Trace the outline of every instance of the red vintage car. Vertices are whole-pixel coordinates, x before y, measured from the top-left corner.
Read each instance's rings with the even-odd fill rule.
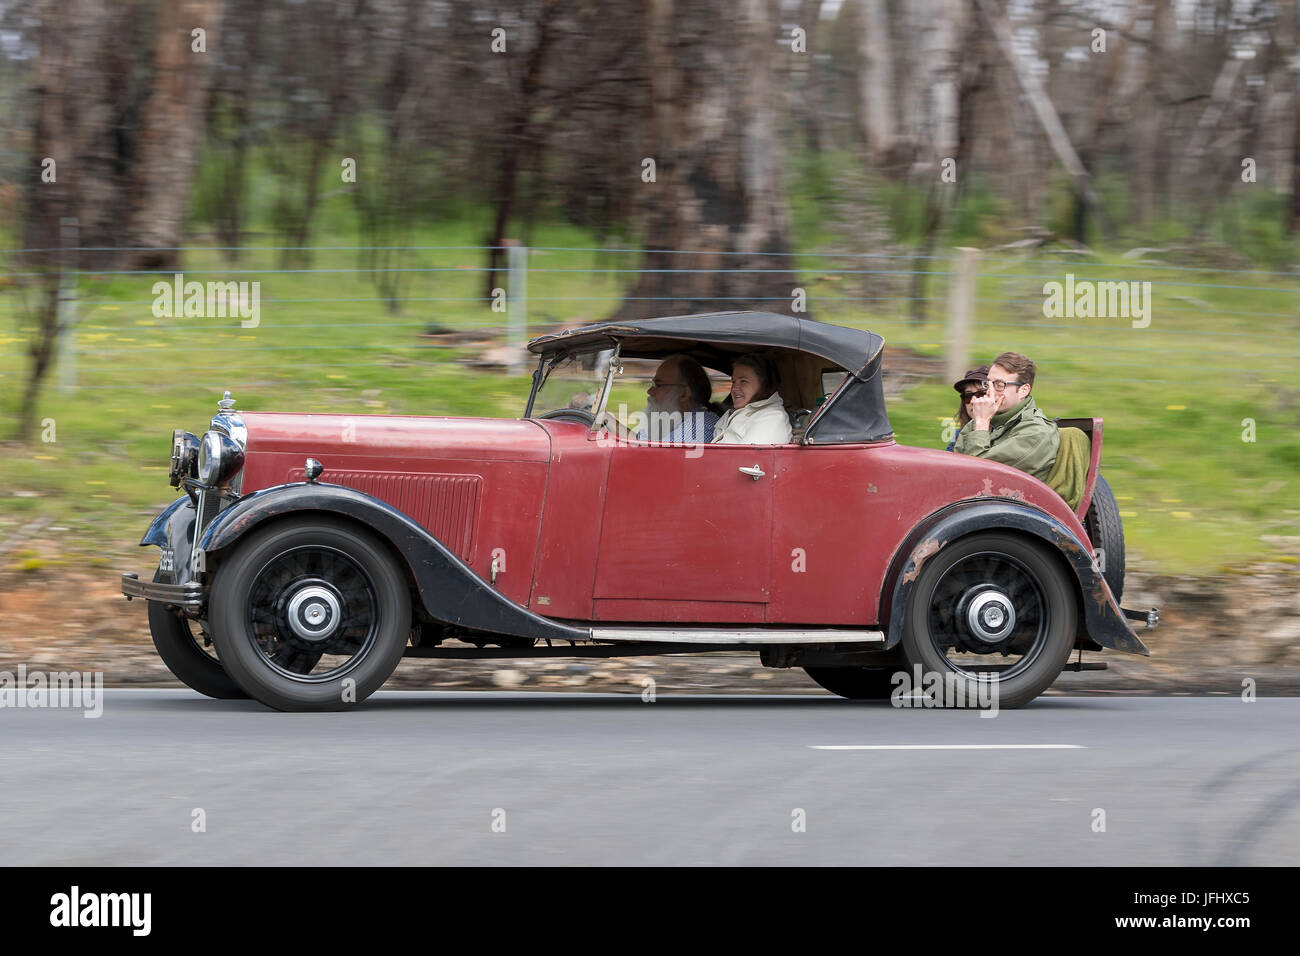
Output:
[[[538,362],[520,419],[237,412],[228,395],[204,436],[174,432],[170,481],[187,492],[156,518],[140,543],[162,548],[152,582],[123,574],[122,592],[147,600],[152,639],[171,672],[194,689],[217,698],[249,696],[279,710],[340,709],[363,700],[387,680],[402,657],[612,656],[752,649],[768,667],[801,667],[831,692],[853,699],[889,698],[900,669],[953,676],[994,687],[1001,708],[1032,701],[1066,669],[1105,667],[1104,662],[1069,662],[1073,650],[1147,652],[1128,620],[1155,622],[1154,612],[1121,610],[1123,539],[1113,498],[1099,474],[1101,419],[1060,421],[1091,436],[1087,489],[1077,509],[1029,474],[986,460],[896,443],[886,414],[881,375],[882,338],[874,333],[778,314],[731,312],[582,327],[531,341]],[[617,437],[606,414],[625,386],[624,368],[683,353],[725,376],[739,354],[764,353],[779,371],[795,438],[787,445],[676,444]]]

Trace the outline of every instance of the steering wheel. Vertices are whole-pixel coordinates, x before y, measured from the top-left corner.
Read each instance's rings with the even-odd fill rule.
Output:
[[[595,420],[592,413],[584,409],[560,408],[533,417],[540,419],[563,421],[581,424],[590,429],[594,426]]]

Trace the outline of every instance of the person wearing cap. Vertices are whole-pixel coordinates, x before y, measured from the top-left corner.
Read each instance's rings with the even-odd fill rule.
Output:
[[[955,420],[958,433],[971,419],[965,407],[968,402],[987,387],[983,383],[987,381],[989,373],[989,366],[983,365],[967,370],[964,377],[953,385],[954,389],[961,395]],[[953,452],[956,441],[956,432],[944,450]]]
[[[982,396],[978,391],[963,404],[971,420],[962,427],[954,442],[954,451],[995,461],[1015,467],[1045,482],[1056,461],[1060,447],[1058,426],[1038,409],[1031,393],[1036,373],[1035,362],[1017,352],[1002,352],[990,367]]]

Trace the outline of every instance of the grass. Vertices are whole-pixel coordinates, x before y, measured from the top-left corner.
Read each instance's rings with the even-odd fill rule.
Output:
[[[464,365],[464,350],[430,345],[418,335],[431,323],[453,328],[506,324],[480,297],[482,253],[455,249],[408,251],[391,266],[448,271],[402,273],[400,311],[393,313],[365,272],[357,250],[317,251],[308,269],[341,271],[233,274],[237,269],[274,270],[277,253],[263,244],[230,265],[217,250],[186,254],[187,279],[261,280],[261,320],[258,329],[240,329],[238,319],[155,318],[151,275],[87,278],[80,287],[76,390],[62,393],[52,379],[42,395],[39,418],[52,421],[48,442],[0,447],[0,538],[34,518],[49,518],[67,543],[59,559],[74,562],[134,544],[155,508],[175,496],[166,479],[171,428],[202,431],[225,387],[233,391],[241,409],[509,416],[520,414],[528,389],[527,377],[475,372]],[[1104,469],[1121,502],[1130,550],[1163,571],[1203,573],[1290,551],[1300,537],[1296,475],[1300,462],[1300,391],[1291,375],[1300,346],[1300,280],[1275,275],[1164,271],[1122,259],[1021,261],[990,257],[981,265],[972,356],[985,361],[1006,347],[1025,352],[1039,361],[1038,403],[1051,415],[1106,418]],[[804,253],[799,260],[815,318],[879,330],[891,344],[941,357],[947,263],[933,259],[922,323],[912,321],[909,302],[912,260],[820,259]],[[636,256],[550,250],[533,254],[528,282],[530,323],[595,321],[611,311],[633,276],[607,270],[636,267]],[[1128,319],[1045,319],[1042,284],[1069,271],[1082,278],[1131,278],[1154,283],[1151,327],[1136,330]],[[956,394],[938,378],[910,387],[889,409],[900,442],[942,448],[942,420],[953,413]],[[26,321],[10,291],[0,294],[0,430],[10,431],[25,370]],[[482,223],[469,221],[420,230],[411,245],[473,246],[482,240]],[[540,248],[596,246],[592,236],[569,227],[538,226],[532,242]],[[42,567],[39,555],[10,552],[4,566]],[[1246,419],[1253,420],[1255,442],[1241,440]]]

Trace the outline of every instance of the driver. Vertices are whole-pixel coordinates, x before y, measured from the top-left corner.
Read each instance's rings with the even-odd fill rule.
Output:
[[[635,434],[636,439],[679,444],[696,444],[712,442],[718,415],[710,405],[712,387],[704,368],[694,358],[676,353],[664,359],[657,369],[647,392],[644,424]]]

